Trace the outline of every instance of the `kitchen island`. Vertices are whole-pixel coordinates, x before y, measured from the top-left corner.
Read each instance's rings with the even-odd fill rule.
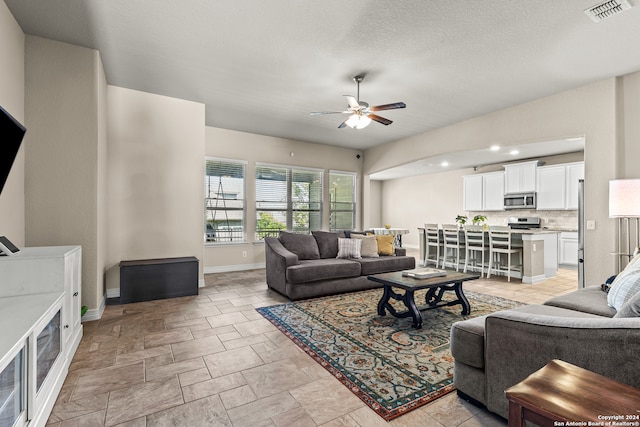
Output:
[[[516,273],[511,276],[521,278],[523,283],[534,284],[556,276],[558,269],[558,239],[559,231],[540,228],[532,229],[516,229],[512,230],[512,241],[514,245],[522,245],[523,249],[522,272],[522,276]],[[426,242],[426,237],[424,228],[418,228],[420,239],[420,262],[424,265],[427,247]],[[488,233],[485,233],[487,241],[488,247]]]
[[[531,229],[527,230],[512,230],[513,242],[517,244],[522,242],[523,250],[523,270],[521,279],[523,283],[533,284],[541,282],[557,275],[558,267],[558,231],[543,229]]]

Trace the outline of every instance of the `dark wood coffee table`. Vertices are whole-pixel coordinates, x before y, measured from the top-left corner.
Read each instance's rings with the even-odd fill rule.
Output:
[[[465,296],[462,287],[464,281],[479,279],[479,274],[462,273],[447,269],[447,275],[443,276],[424,279],[419,279],[403,276],[402,272],[382,273],[368,276],[368,279],[382,284],[384,288],[382,296],[378,304],[378,312],[379,316],[385,316],[387,311],[395,317],[402,318],[411,316],[413,320],[412,327],[418,329],[422,328],[422,320],[421,310],[427,310],[447,306],[462,305],[462,315],[469,315],[471,308],[469,302]],[[414,298],[415,291],[428,289],[425,298],[426,306],[417,307]],[[389,302],[391,298],[403,302],[408,309],[404,312],[397,312]],[[453,301],[441,301],[445,291],[454,291],[458,299]],[[392,288],[404,289],[404,295],[396,293]]]
[[[551,361],[545,366],[522,381],[506,390],[505,394],[509,402],[509,427],[524,427],[529,420],[539,426],[598,425],[637,425],[640,421],[640,389],[616,381],[561,360],[556,359]]]

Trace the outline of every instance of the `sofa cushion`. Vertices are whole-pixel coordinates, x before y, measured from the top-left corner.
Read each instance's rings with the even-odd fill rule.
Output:
[[[598,284],[578,290],[567,294],[552,298],[544,303],[544,305],[559,307],[577,311],[599,315],[599,316],[612,317],[616,314],[616,310],[608,306],[607,301],[607,293],[603,292]]]
[[[640,292],[637,293],[627,301],[624,304],[616,313],[615,318],[634,317],[640,317]]]
[[[607,297],[608,305],[618,310],[620,310],[624,304],[640,291],[640,269],[636,269],[631,271],[621,273],[620,278],[617,277],[612,284],[609,290]]]
[[[318,246],[320,258],[322,259],[331,258],[336,258],[338,253],[338,238],[344,238],[344,232],[339,232],[312,231],[312,234],[316,241]]]
[[[359,276],[361,270],[359,262],[343,259],[337,259],[332,259],[308,260],[302,261],[296,265],[288,267],[286,273],[287,282],[294,284],[306,283],[330,279],[347,278]]]
[[[280,232],[279,239],[284,247],[289,251],[297,255],[300,260],[307,260],[320,259],[320,254],[316,240],[312,235],[284,232]]]
[[[451,335],[450,344],[451,353],[456,361],[476,368],[484,368],[484,346],[485,324],[486,316],[479,316],[479,317],[457,322],[452,325],[450,335]]]
[[[356,260],[361,264],[361,275],[369,275],[381,273],[397,271],[411,269],[415,268],[415,258],[407,256],[395,256],[393,257],[387,256],[376,258],[364,258]]]
[[[377,244],[378,248],[378,255],[389,256],[394,255],[394,241],[395,235],[376,235]]]
[[[350,236],[353,239],[357,239],[362,240],[361,253],[362,258],[378,258],[378,247],[377,243],[376,236],[372,235],[362,235],[354,234]]]
[[[357,239],[345,238],[338,238],[338,250],[337,259],[361,259],[361,252],[362,240]]]

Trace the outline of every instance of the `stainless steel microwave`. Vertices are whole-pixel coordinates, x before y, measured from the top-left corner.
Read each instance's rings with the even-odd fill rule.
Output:
[[[517,193],[505,194],[504,199],[504,209],[536,209],[536,192],[528,192],[526,193]]]

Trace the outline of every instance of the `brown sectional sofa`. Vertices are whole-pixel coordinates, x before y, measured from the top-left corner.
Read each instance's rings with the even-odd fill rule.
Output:
[[[415,258],[407,256],[404,249],[396,247],[394,255],[354,259],[337,259],[338,249],[338,238],[345,238],[344,233],[314,231],[311,235],[282,232],[278,238],[272,237],[265,237],[266,277],[268,286],[292,300],[296,300],[381,287],[378,283],[368,280],[367,275],[415,268]]]

